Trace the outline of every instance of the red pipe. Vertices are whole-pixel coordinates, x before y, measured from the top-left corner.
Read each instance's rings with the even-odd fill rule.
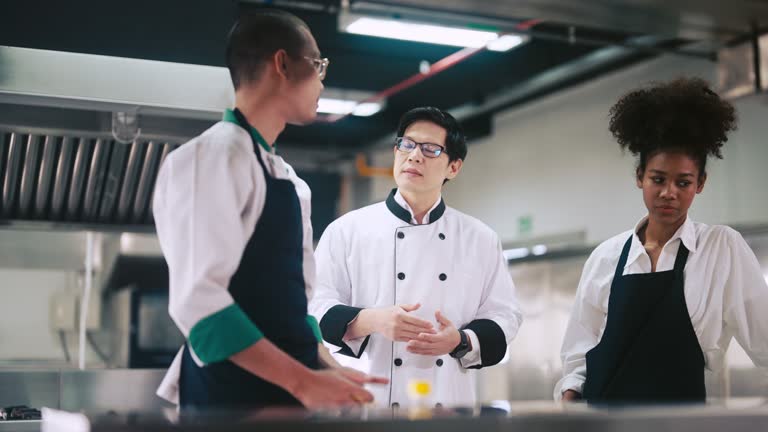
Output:
[[[486,49],[486,46],[476,48],[464,48],[438,61],[431,66],[428,72],[424,74],[418,73],[362,101],[358,102],[358,104],[378,102],[415,85],[422,81],[446,70]],[[543,21],[539,19],[532,19],[521,22],[514,27],[517,30],[528,30]],[[318,120],[329,123],[334,123],[352,114],[351,113],[330,115]]]

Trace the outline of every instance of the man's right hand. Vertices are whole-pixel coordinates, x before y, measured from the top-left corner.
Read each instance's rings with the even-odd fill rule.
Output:
[[[573,402],[578,401],[582,399],[582,395],[574,390],[566,390],[566,391],[562,393],[562,401],[565,402]]]
[[[367,403],[373,401],[373,396],[362,387],[366,383],[381,383],[387,380],[362,374],[335,368],[323,370],[311,370],[281,350],[264,337],[250,346],[231,356],[230,360],[238,366],[261,378],[286,390],[308,408],[312,409],[317,408]]]
[[[428,333],[435,334],[436,330],[431,322],[415,317],[409,313],[421,308],[419,303],[413,305],[405,304],[373,309],[370,309],[372,317],[374,330],[380,333],[388,339],[393,341],[402,342],[407,342],[418,337],[420,333]]]
[[[310,371],[308,376],[304,379],[298,380],[297,385],[291,392],[293,396],[301,402],[307,409],[312,409],[369,403],[373,401],[373,395],[363,388],[361,384],[356,383],[349,379],[338,369],[325,369],[327,370]]]

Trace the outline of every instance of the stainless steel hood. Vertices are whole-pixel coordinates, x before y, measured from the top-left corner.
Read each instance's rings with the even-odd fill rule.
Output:
[[[234,105],[234,94],[227,68],[14,47],[0,46],[0,227],[11,225],[35,228],[90,229],[105,231],[152,231],[151,200],[155,179],[161,163],[170,151],[202,132],[221,117],[223,110]],[[326,160],[335,156],[326,150],[294,149],[283,147],[280,152],[291,161],[295,169],[327,168]],[[138,116],[139,136],[127,144],[115,141],[113,114],[117,112]]]
[[[227,68],[85,54],[0,46],[0,103],[79,109],[112,112],[135,112],[145,116],[160,116],[217,120],[225,108],[232,106],[235,97]]]
[[[159,166],[170,151],[220,118],[222,110],[232,105],[234,96],[226,68],[0,46],[0,222],[7,224],[22,221],[44,221],[59,225],[74,224],[79,228],[88,223],[101,230],[106,225],[119,225],[119,230],[151,229],[151,198]],[[115,111],[138,115],[140,133],[134,141],[124,145],[113,138],[112,115]]]

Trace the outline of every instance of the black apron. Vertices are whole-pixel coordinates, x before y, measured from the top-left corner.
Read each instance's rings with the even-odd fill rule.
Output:
[[[583,396],[589,403],[680,403],[703,402],[706,397],[704,378],[704,357],[691,322],[684,295],[684,270],[689,251],[681,242],[673,270],[653,273],[622,275],[632,241],[630,236],[624,247],[611,286],[606,327],[599,344],[586,354],[587,373]]]
[[[235,302],[271,342],[309,368],[318,369],[318,341],[307,321],[307,302],[303,272],[303,228],[300,202],[293,183],[289,180],[273,178],[265,165],[258,148],[258,143],[254,141],[254,152],[264,172],[267,191],[263,210],[243,253],[239,267],[231,279],[228,289]],[[180,403],[182,410],[206,408],[227,409],[252,409],[270,406],[301,406],[300,402],[283,389],[248,372],[227,360],[198,367],[186,346],[182,358],[180,382]],[[235,109],[238,124],[250,133],[250,127],[241,113]]]

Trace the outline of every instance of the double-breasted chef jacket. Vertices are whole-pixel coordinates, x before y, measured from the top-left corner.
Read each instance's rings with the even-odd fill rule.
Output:
[[[476,403],[474,370],[499,363],[505,356],[508,344],[517,334],[522,318],[513,283],[497,235],[480,221],[446,206],[441,197],[426,215],[422,224],[417,224],[409,206],[398,190],[393,190],[385,201],[348,213],[332,223],[324,232],[315,251],[317,270],[316,290],[310,304],[310,313],[319,319],[324,340],[335,347],[335,355],[341,363],[390,380],[390,385],[369,385],[377,406],[404,406],[409,404],[408,387],[413,379],[429,382],[432,389],[427,403],[439,406],[464,406]],[[412,314],[439,327],[434,314],[438,310],[458,328],[466,331],[474,349],[459,360],[448,355],[430,356],[408,353],[405,342],[394,342],[377,333],[354,340],[343,339],[348,325],[364,309],[416,303],[422,304]]]

